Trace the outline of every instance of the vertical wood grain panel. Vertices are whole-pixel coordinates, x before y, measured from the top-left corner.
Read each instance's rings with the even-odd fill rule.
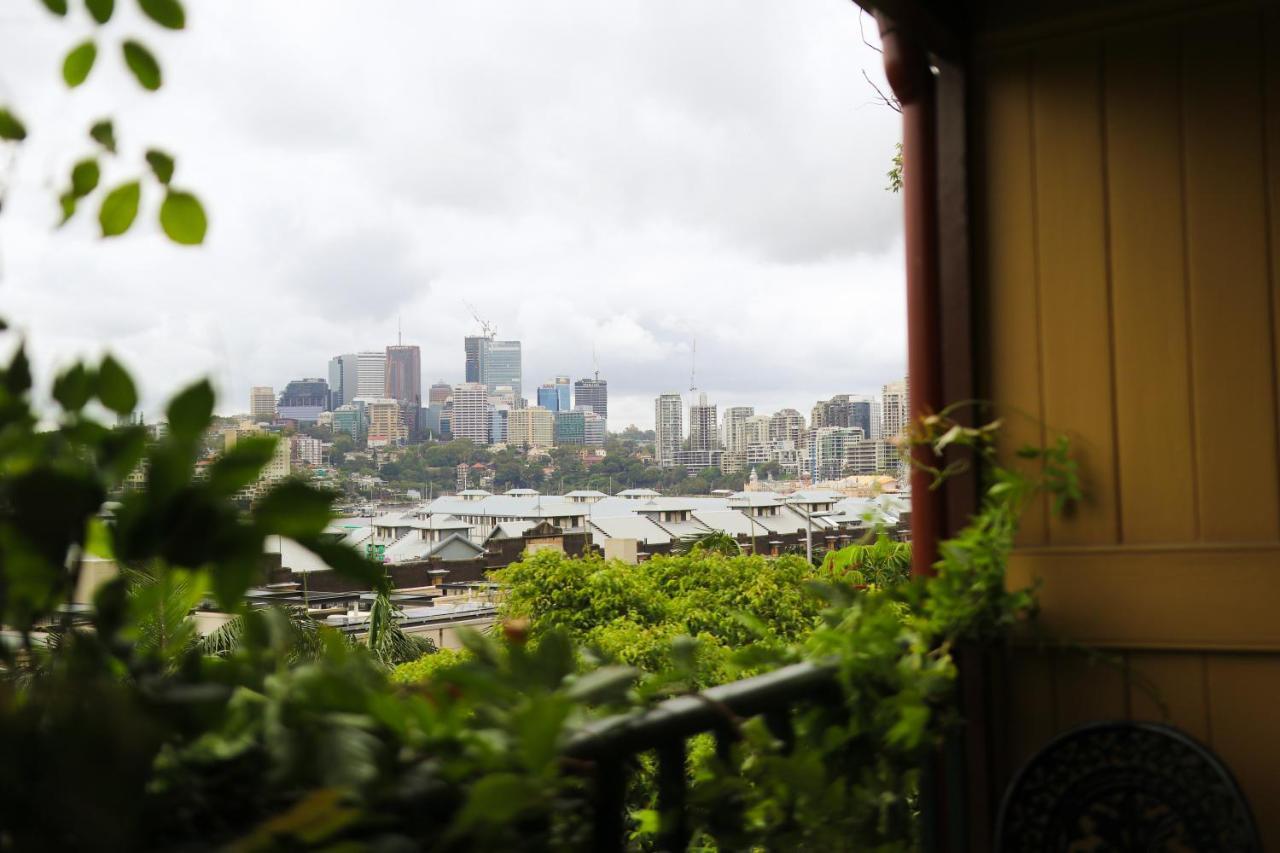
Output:
[[[1057,705],[1055,717],[1058,730],[1064,731],[1086,723],[1107,720],[1119,720],[1128,718],[1128,696],[1126,684],[1126,666],[1123,656],[1114,654],[1098,657],[1075,652],[1061,652],[1057,656],[1054,668],[1055,692]]]
[[[1198,491],[1202,537],[1208,541],[1275,540],[1280,533],[1280,496],[1277,491],[1277,440],[1265,192],[1263,184],[1262,70],[1259,14],[1215,17],[1211,26],[1188,24],[1183,32],[1185,179],[1197,467],[1201,474]]]
[[[1129,654],[1128,682],[1130,717],[1135,720],[1158,722],[1174,725],[1204,743],[1210,743],[1209,712],[1205,690],[1206,665],[1205,655],[1192,653],[1137,653]]]
[[[1111,36],[1105,47],[1105,98],[1110,254],[1114,327],[1117,447],[1123,537],[1126,543],[1191,541],[1197,537],[1194,462],[1186,304],[1179,133],[1180,109],[1178,90],[1179,34],[1175,27]]]
[[[1036,214],[1040,287],[1045,421],[1050,431],[1065,430],[1073,439],[1087,497],[1073,517],[1050,519],[1051,544],[1106,544],[1118,541],[1114,445],[1110,303],[1106,256],[1105,173],[1100,85],[1101,43],[1095,40],[1072,41],[1041,48],[1035,56],[1033,75],[1033,122],[1036,172]]]
[[[1280,849],[1280,810],[1274,807],[1280,800],[1280,740],[1276,736],[1274,701],[1280,690],[1280,658],[1273,656],[1246,656],[1212,655],[1207,658],[1212,748],[1229,767],[1247,796],[1262,834],[1263,849],[1271,850]]]
[[[985,270],[987,322],[988,392],[1005,424],[1000,438],[1003,456],[1010,459],[1018,446],[1041,444],[1043,414],[1041,406],[1038,284],[1036,275],[1033,191],[1034,162],[1032,156],[1030,116],[1029,61],[1025,54],[1002,58],[985,68],[980,78],[983,107],[983,204],[985,211],[981,257]],[[1046,540],[1046,502],[1040,501],[1026,512],[1019,536],[1019,544],[1043,544]]]
[[[1278,385],[1275,392],[1280,403],[1280,9],[1270,8],[1264,16],[1263,38],[1264,86],[1264,129],[1266,146],[1264,162],[1268,224],[1268,249],[1271,281],[1273,365]]]

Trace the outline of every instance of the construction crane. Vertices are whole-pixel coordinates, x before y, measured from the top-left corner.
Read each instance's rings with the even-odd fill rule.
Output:
[[[469,302],[464,301],[464,304],[481,328],[484,335],[491,339],[496,337],[496,329],[491,323],[481,318],[476,307]]]

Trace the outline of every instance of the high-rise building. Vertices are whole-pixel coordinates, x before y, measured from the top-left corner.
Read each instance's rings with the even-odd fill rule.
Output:
[[[744,429],[747,419],[754,415],[754,408],[747,406],[737,406],[726,408],[723,418],[723,440],[726,451],[733,453],[745,452]]]
[[[860,427],[827,426],[816,429],[813,441],[813,466],[812,473],[815,480],[835,480],[855,471],[848,470],[857,467],[857,448],[864,444],[865,434]]]
[[[490,441],[491,420],[488,390],[483,383],[463,383],[453,388],[451,415],[449,420],[451,432],[454,438],[465,438],[480,446],[488,445]]]
[[[555,411],[555,434],[554,439],[556,445],[585,445],[585,412],[578,410],[572,411]]]
[[[431,386],[428,393],[428,400],[429,404],[438,404],[442,405],[448,401],[452,395],[453,387],[442,380],[439,380]]]
[[[507,443],[509,447],[525,449],[542,449],[551,447],[554,442],[555,422],[556,414],[540,406],[511,410],[508,416],[507,427]]]
[[[482,375],[484,384],[492,391],[501,386],[509,386],[513,389],[517,402],[522,398],[522,360],[521,343],[517,341],[501,341],[492,339],[487,341],[487,347],[483,361]]]
[[[464,380],[468,383],[478,383],[483,382],[483,365],[488,343],[491,339],[486,336],[469,336],[464,338],[465,367]]]
[[[592,411],[584,407],[578,410],[583,412],[584,418],[584,444],[591,447],[603,447],[606,439],[606,422],[604,418]]]
[[[357,354],[357,379],[355,395],[348,397],[344,391],[344,402],[348,402],[355,397],[374,399],[384,398],[386,390],[387,357],[385,352],[361,352]]]
[[[257,422],[274,420],[276,413],[276,400],[273,388],[269,386],[253,386],[250,393],[250,414],[253,421]]]
[[[386,355],[387,368],[386,375],[386,397],[400,401],[400,415],[409,438],[416,439],[420,437],[422,408],[420,358],[420,348],[415,345],[401,345],[387,346]]]
[[[312,467],[317,467],[323,464],[323,445],[321,441],[312,437],[303,435],[294,435],[285,440],[290,444],[292,463],[298,463]]]
[[[906,430],[910,422],[909,377],[900,381],[887,384],[882,387],[880,439],[893,440]]]
[[[554,381],[540,385],[537,390],[537,404],[552,411],[570,411],[572,407],[571,402],[571,391],[570,378],[566,376],[556,376]]]
[[[316,422],[321,413],[328,410],[330,398],[328,384],[324,378],[305,378],[289,382],[280,396],[276,409],[280,419],[302,422]]]
[[[356,396],[360,396],[358,389],[359,371],[359,357],[356,353],[339,354],[329,360],[330,408],[335,410],[340,406],[351,402]]]
[[[593,378],[585,378],[577,380],[574,384],[574,400],[573,404],[575,408],[589,406],[592,411],[607,421],[608,415],[608,385],[607,380],[600,380],[598,374]]]
[[[768,439],[773,442],[784,441],[792,441],[795,447],[800,446],[805,425],[803,416],[795,409],[785,408],[774,414],[770,421]]]
[[[334,433],[343,432],[349,434],[358,444],[364,439],[366,434],[364,414],[362,407],[349,403],[338,407],[333,413],[332,426]]]
[[[677,452],[681,450],[683,435],[682,413],[683,403],[681,396],[676,393],[667,393],[655,398],[655,459],[661,467],[674,467]]]
[[[695,451],[710,451],[718,449],[718,428],[717,405],[707,403],[707,396],[704,392],[699,395],[698,402],[689,406],[689,449]]]
[[[390,398],[378,398],[370,401],[367,408],[369,424],[367,443],[371,447],[401,444],[408,438],[408,431],[405,426],[400,401]]]

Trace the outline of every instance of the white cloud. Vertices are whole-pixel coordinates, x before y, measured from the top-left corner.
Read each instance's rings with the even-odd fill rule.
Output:
[[[188,32],[159,34],[124,7],[105,33],[99,64],[84,89],[67,94],[56,76],[61,53],[89,27],[55,21],[34,2],[9,11],[0,34],[0,100],[12,100],[34,131],[11,168],[0,177],[10,188],[0,220],[0,312],[31,333],[39,371],[109,347],[139,372],[153,412],[170,391],[202,372],[218,381],[224,411],[243,410],[249,386],[323,374],[329,355],[393,343],[399,320],[406,342],[422,345],[424,381],[462,379],[462,337],[476,328],[465,302],[524,344],[527,388],[559,373],[589,374],[593,348],[611,388],[612,423],[650,425],[654,394],[687,388],[691,345],[696,337],[698,382],[722,405],[808,408],[819,395],[872,390],[903,372],[905,347],[899,199],[882,189],[898,126],[896,115],[872,105],[862,70],[880,79],[880,57],[860,42],[856,7],[845,0],[699,0],[566,0],[447,3],[210,0],[190,3]],[[107,183],[138,174],[144,147],[157,144],[178,155],[177,183],[198,190],[211,213],[210,240],[198,251],[168,246],[154,227],[156,192],[146,199],[138,234],[107,244],[94,238],[90,214],[55,233],[56,193],[71,162],[93,149],[83,135],[93,118],[116,113],[123,156],[107,167]],[[139,92],[120,68],[114,42],[144,30],[165,65],[166,87],[155,95]]]

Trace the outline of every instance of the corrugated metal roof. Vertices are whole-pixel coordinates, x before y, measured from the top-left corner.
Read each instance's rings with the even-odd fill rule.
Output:
[[[649,519],[637,515],[605,518],[592,518],[590,526],[608,538],[621,539],[635,539],[646,544],[663,544],[670,543],[672,539],[671,535]]]

